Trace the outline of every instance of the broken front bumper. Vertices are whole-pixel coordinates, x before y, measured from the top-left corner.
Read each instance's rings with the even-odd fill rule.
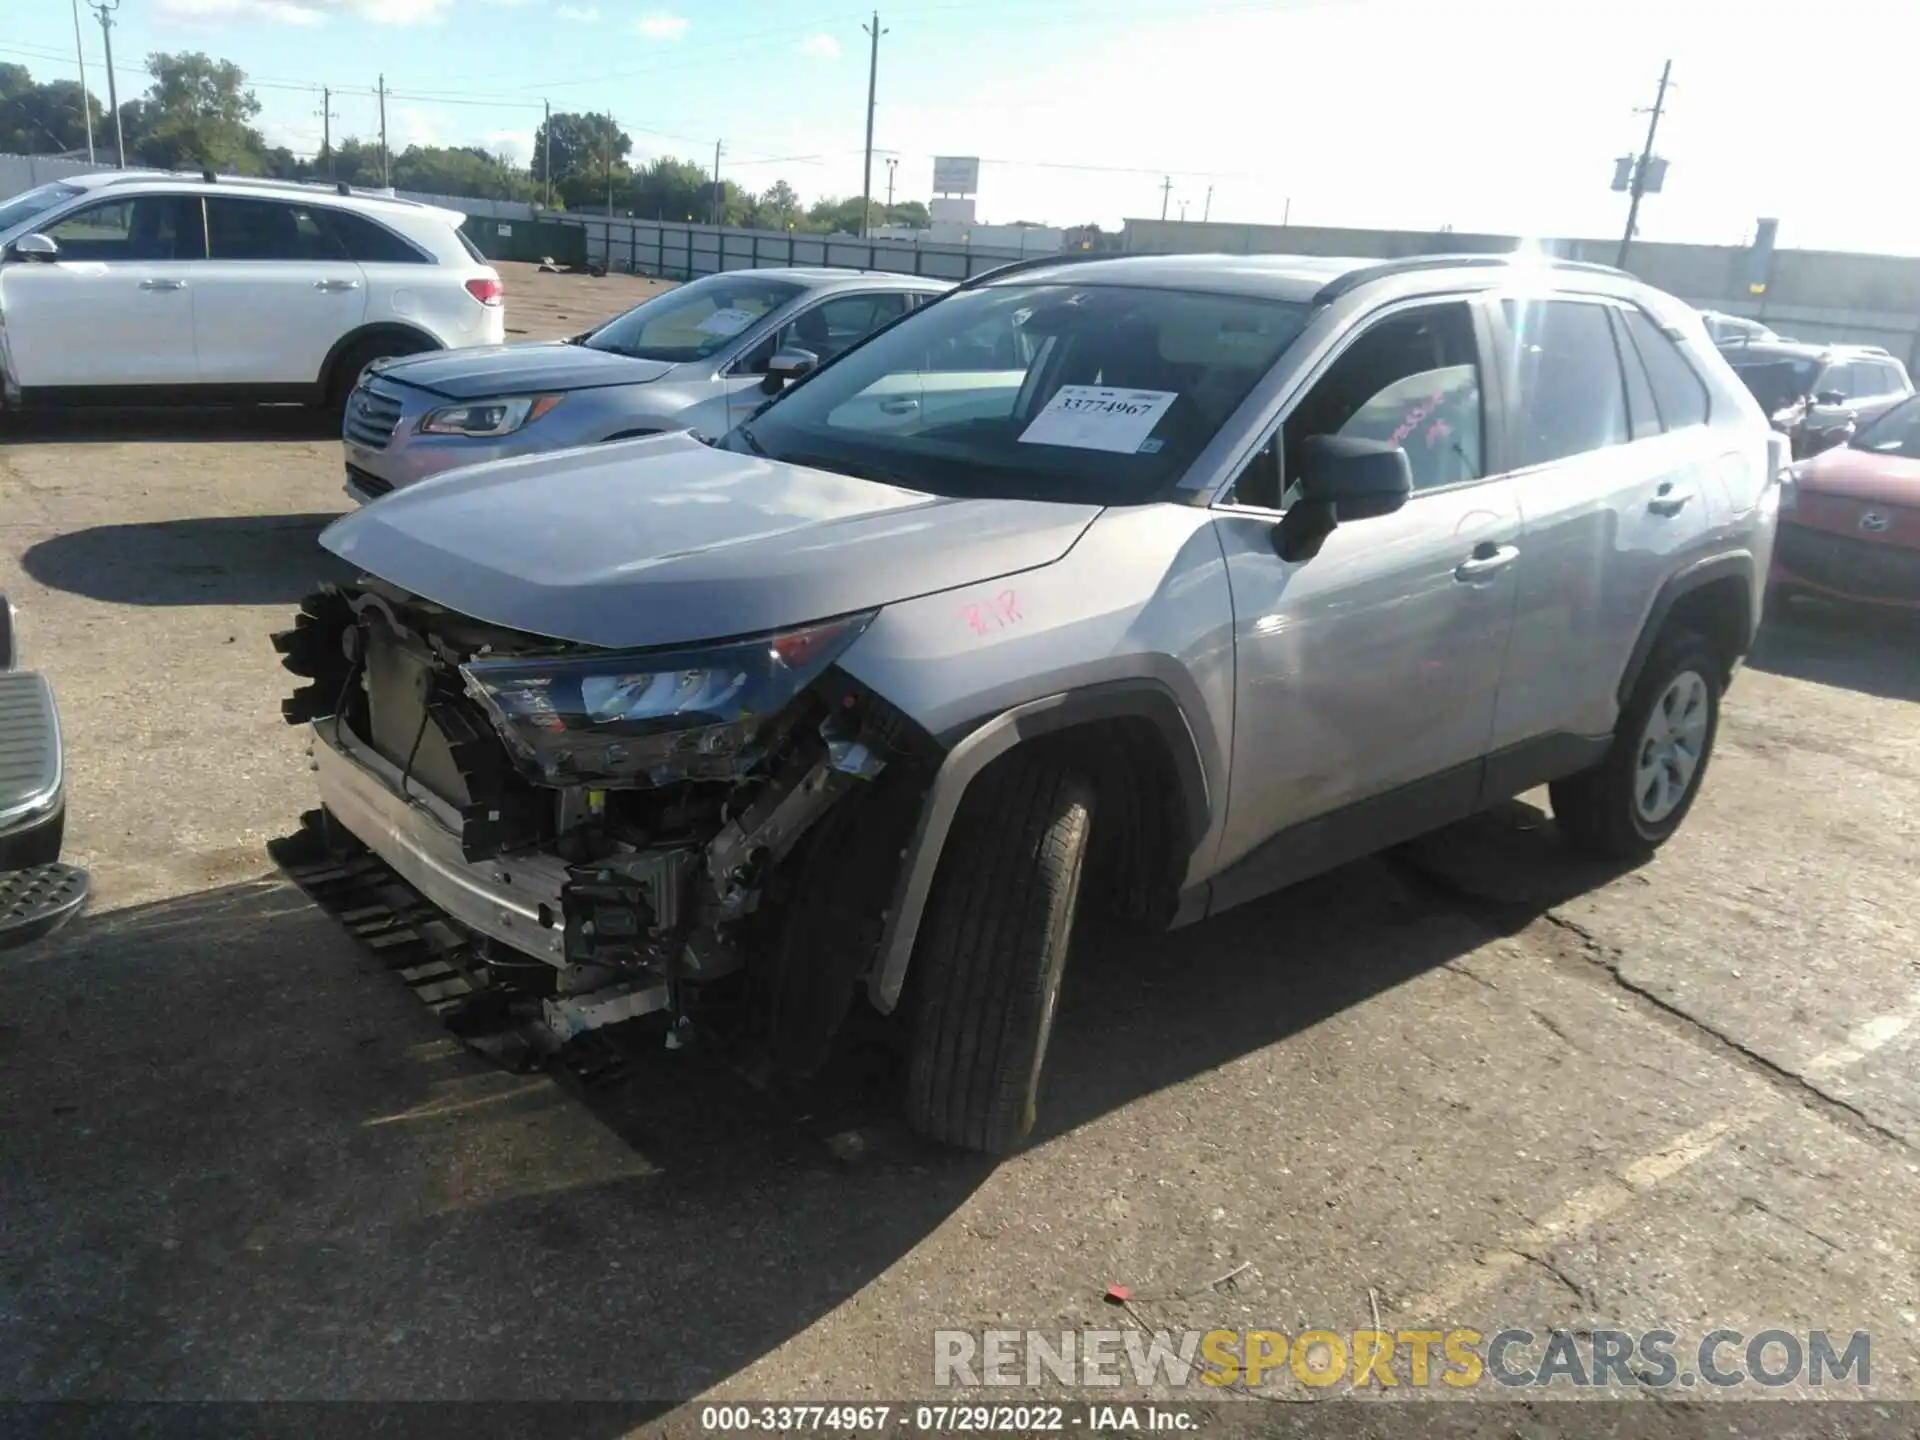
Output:
[[[464,858],[459,837],[461,821],[456,811],[414,782],[403,789],[401,771],[363,742],[335,716],[313,721],[313,754],[322,804],[339,822],[421,894],[464,927],[557,967],[565,965],[562,894],[569,875],[559,858],[530,852],[473,864]]]

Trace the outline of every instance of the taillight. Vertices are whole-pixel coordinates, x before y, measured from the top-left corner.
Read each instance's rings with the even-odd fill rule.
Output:
[[[465,288],[479,303],[489,306],[499,306],[503,304],[504,290],[503,282],[496,277],[478,277],[466,280]]]

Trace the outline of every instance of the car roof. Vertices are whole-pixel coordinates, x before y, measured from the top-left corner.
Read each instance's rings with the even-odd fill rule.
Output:
[[[1389,259],[1278,254],[1165,254],[1050,256],[1017,262],[979,277],[976,283],[1056,283],[1070,278],[1074,284],[1134,286],[1307,302],[1328,302],[1363,286],[1405,275],[1457,272],[1470,275],[1491,287],[1521,268],[1541,268],[1556,274],[1605,276],[1611,286],[1640,287],[1631,275],[1610,268],[1531,254],[1460,253],[1410,256]]]
[[[264,177],[211,175],[207,172],[174,172],[159,170],[127,170],[96,172],[65,178],[61,183],[91,192],[127,187],[144,189],[150,187],[206,193],[302,195],[339,204],[343,202],[381,208],[398,208],[412,213],[462,217],[461,212],[380,191],[349,187],[336,183],[314,183]]]
[[[1813,343],[1785,340],[1735,341],[1718,347],[1731,363],[1749,357],[1765,360],[1819,359],[1832,356],[1846,348]]]
[[[880,269],[855,269],[844,267],[806,266],[762,266],[729,270],[701,278],[715,278],[719,275],[755,275],[788,279],[815,288],[857,284],[869,288],[875,280],[899,283],[899,287],[934,291],[947,289],[956,281]]]

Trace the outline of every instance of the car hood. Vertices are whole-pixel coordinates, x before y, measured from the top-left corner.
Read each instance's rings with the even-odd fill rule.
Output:
[[[380,375],[460,401],[521,393],[561,391],[652,382],[676,367],[666,362],[635,358],[572,344],[558,342],[510,344],[438,351],[396,359],[377,370]]]
[[[561,640],[612,648],[640,648],[747,635],[867,609],[1050,564],[1067,552],[1101,510],[1093,505],[998,499],[953,499],[709,447],[683,432],[467,467],[405,488],[335,522],[320,534],[321,545],[351,564],[407,591],[489,623]]]
[[[1920,506],[1920,461],[1893,454],[1881,454],[1845,446],[1826,451],[1795,468],[1796,485],[1805,493],[1826,495],[1882,505]]]

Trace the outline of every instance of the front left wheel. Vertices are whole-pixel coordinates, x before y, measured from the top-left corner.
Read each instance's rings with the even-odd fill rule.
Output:
[[[948,834],[909,972],[911,1039],[908,1067],[908,1121],[917,1131],[941,1143],[1003,1155],[1023,1142],[1035,1121],[1038,1088],[1067,958],[1090,837],[1094,796],[1090,781],[1053,754],[1017,750],[990,766],[970,785]]]

